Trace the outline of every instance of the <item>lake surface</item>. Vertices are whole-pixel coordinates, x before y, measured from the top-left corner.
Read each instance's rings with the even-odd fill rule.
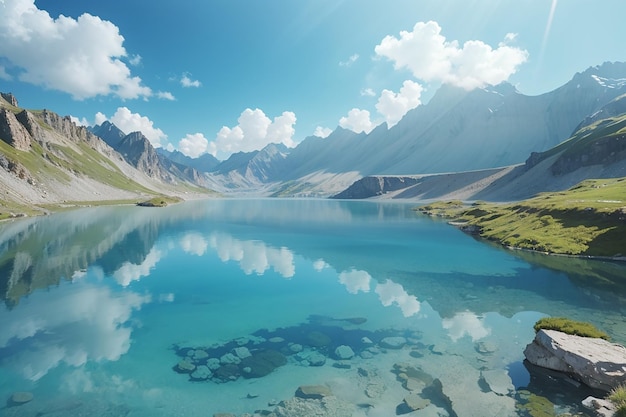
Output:
[[[530,408],[546,407],[558,414],[588,415],[578,405],[590,391],[524,366],[523,348],[534,339],[533,323],[544,315],[563,316],[595,323],[617,342],[626,343],[625,292],[618,279],[626,277],[624,265],[513,253],[478,241],[443,222],[416,215],[411,204],[309,200],[211,200],[179,204],[161,209],[130,207],[89,208],[38,218],[0,224],[0,290],[5,304],[0,308],[0,408],[0,416],[210,416],[220,412],[240,416],[260,410],[277,410],[275,415],[390,416],[409,411],[402,401],[414,393],[424,407],[410,416],[443,416],[529,415]],[[323,400],[294,400],[295,391],[302,385],[325,385],[334,395]],[[9,399],[17,390],[33,393],[33,400],[20,406]],[[559,263],[574,272],[558,272]]]

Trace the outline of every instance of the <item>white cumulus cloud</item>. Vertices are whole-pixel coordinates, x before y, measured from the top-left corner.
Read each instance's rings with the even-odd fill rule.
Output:
[[[360,57],[359,54],[353,54],[345,61],[343,61],[339,62],[339,66],[345,67],[349,67],[353,65],[359,58]]]
[[[509,46],[504,42],[500,43],[496,49],[479,40],[470,40],[460,46],[458,40],[448,41],[441,33],[441,28],[437,22],[417,22],[411,31],[401,31],[399,38],[391,35],[387,36],[375,47],[375,51],[378,56],[385,57],[394,62],[395,69],[408,69],[416,78],[427,82],[434,81],[455,85],[469,90],[474,88],[498,84],[508,79],[528,57],[528,52],[518,48]],[[515,39],[513,35],[507,33],[505,41],[509,42]]]
[[[406,80],[398,93],[385,89],[382,92],[376,105],[377,111],[384,116],[389,128],[398,123],[407,112],[421,104],[420,96],[423,90],[422,86],[416,82],[410,80]]]
[[[296,122],[296,115],[292,112],[286,111],[272,120],[260,109],[252,110],[248,108],[243,111],[238,119],[238,125],[231,128],[224,125],[217,134],[215,141],[209,143],[209,152],[215,156],[219,153],[222,155],[228,155],[238,152],[249,152],[261,149],[270,143],[281,143],[289,147],[296,146],[293,137],[295,132],[294,125]]]
[[[75,124],[78,126],[90,126],[90,124],[85,117],[78,119],[80,118],[70,115],[70,120]]]
[[[181,78],[180,82],[183,87],[190,88],[192,87],[197,88],[201,86],[202,85],[200,81],[191,79],[187,73],[184,73]]]
[[[167,92],[159,91],[155,94],[158,98],[171,101],[175,101],[176,100],[174,96],[171,92]]]
[[[165,146],[165,143],[167,136],[160,128],[155,128],[152,120],[145,116],[132,112],[126,107],[119,107],[110,119],[108,117],[99,111],[95,116],[95,123],[99,125],[103,123],[104,121],[109,120],[125,133],[128,134],[132,132],[140,131],[151,143],[155,147]]]
[[[370,111],[356,108],[354,108],[349,111],[347,116],[342,117],[339,122],[339,125],[344,128],[354,131],[355,133],[359,133],[363,132],[368,133],[376,127],[376,124],[371,121]]]
[[[10,64],[4,69],[9,70],[21,81],[68,93],[74,98],[80,100],[101,95],[115,95],[123,99],[146,98],[152,95],[151,89],[143,85],[140,78],[132,75],[130,69],[121,59],[128,56],[123,46],[124,38],[119,32],[119,28],[112,23],[86,13],[76,19],[62,15],[55,19],[47,11],[39,9],[32,0],[3,0],[0,4],[0,53]],[[136,61],[135,56],[130,58],[130,62]]]
[[[209,146],[209,142],[202,133],[197,133],[193,134],[187,134],[186,137],[180,140],[178,145],[180,152],[192,158],[197,158],[208,150]]]
[[[317,126],[313,134],[318,137],[323,138],[325,138],[329,136],[332,132],[333,131],[329,128],[320,126]]]
[[[130,55],[128,62],[133,66],[138,66],[141,64],[142,60],[142,56],[138,54],[136,54],[131,56]]]
[[[107,117],[105,114],[101,112],[97,112],[95,116],[95,125],[100,125],[109,119]]]

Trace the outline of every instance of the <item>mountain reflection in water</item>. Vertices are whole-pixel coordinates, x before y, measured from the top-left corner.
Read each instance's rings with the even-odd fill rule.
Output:
[[[409,204],[310,200],[213,200],[186,203],[159,209],[108,207],[80,210],[0,225],[0,289],[5,306],[0,311],[0,400],[17,389],[36,393],[36,399],[17,411],[49,412],[60,397],[86,404],[89,395],[99,395],[94,407],[134,407],[152,415],[154,396],[170,400],[159,409],[163,416],[178,412],[203,389],[218,395],[219,411],[245,412],[268,405],[264,395],[239,402],[253,386],[243,382],[210,388],[199,383],[191,384],[171,370],[176,361],[172,345],[178,354],[212,348],[215,352],[239,339],[256,335],[286,339],[284,349],[307,339],[301,332],[321,329],[334,335],[329,350],[304,346],[303,353],[288,358],[289,374],[274,371],[269,375],[272,398],[286,398],[299,385],[326,381],[347,398],[357,398],[341,381],[347,369],[328,365],[309,370],[303,365],[312,353],[323,353],[329,361],[336,359],[332,343],[350,342],[360,361],[353,369],[366,366],[366,349],[350,335],[400,335],[410,341],[405,348],[378,355],[376,373],[388,384],[399,383],[394,373],[403,359],[445,383],[449,367],[464,368],[469,379],[487,369],[509,375],[509,392],[497,403],[506,408],[522,400],[514,390],[531,381],[538,393],[541,387],[521,364],[523,347],[532,339],[532,323],[544,315],[562,315],[595,323],[619,342],[626,342],[623,296],[619,286],[608,286],[600,277],[626,275],[624,266],[576,259],[578,272],[562,271],[551,262],[543,268],[535,259],[485,245],[443,223],[416,216]],[[384,409],[390,403],[403,400],[389,393],[368,399]],[[494,399],[486,393],[477,394],[475,408]],[[196,399],[198,409],[213,409]]]

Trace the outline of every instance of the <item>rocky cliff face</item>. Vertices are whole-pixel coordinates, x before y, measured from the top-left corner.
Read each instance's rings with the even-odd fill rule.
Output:
[[[626,135],[618,135],[620,136],[605,137],[595,140],[582,149],[574,149],[564,152],[555,162],[551,168],[552,173],[557,176],[564,175],[584,167],[595,165],[607,165],[616,163],[620,161],[626,160]]]
[[[42,144],[46,141],[46,133],[32,113],[26,110],[24,110],[19,113],[16,116],[19,121],[27,130],[35,141]]]
[[[17,149],[22,151],[26,151],[30,150],[32,137],[26,128],[20,123],[15,115],[12,111],[5,109],[0,109],[0,139]]]
[[[404,177],[400,176],[394,177],[370,176],[361,179],[357,181],[344,191],[330,198],[341,199],[360,199],[369,198],[382,195],[389,192],[404,189],[418,183],[419,179],[416,177]]]
[[[157,154],[147,138],[140,132],[132,132],[124,137],[117,149],[124,157],[128,161],[139,170],[151,177],[164,179],[164,174],[161,168],[159,159]]]
[[[0,93],[0,97],[8,102],[11,106],[18,107],[18,101],[15,96],[11,93]]]

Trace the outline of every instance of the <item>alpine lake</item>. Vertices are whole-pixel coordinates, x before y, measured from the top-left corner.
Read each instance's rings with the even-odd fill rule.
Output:
[[[0,224],[0,397],[0,415],[9,416],[341,416],[591,416],[579,403],[593,391],[573,381],[524,364],[523,349],[534,339],[533,323],[544,316],[560,316],[593,323],[618,343],[626,343],[626,264],[558,257],[508,250],[482,242],[441,221],[421,216],[413,210],[417,203],[364,202],[305,199],[210,199],[157,208],[127,206],[87,208]]]

